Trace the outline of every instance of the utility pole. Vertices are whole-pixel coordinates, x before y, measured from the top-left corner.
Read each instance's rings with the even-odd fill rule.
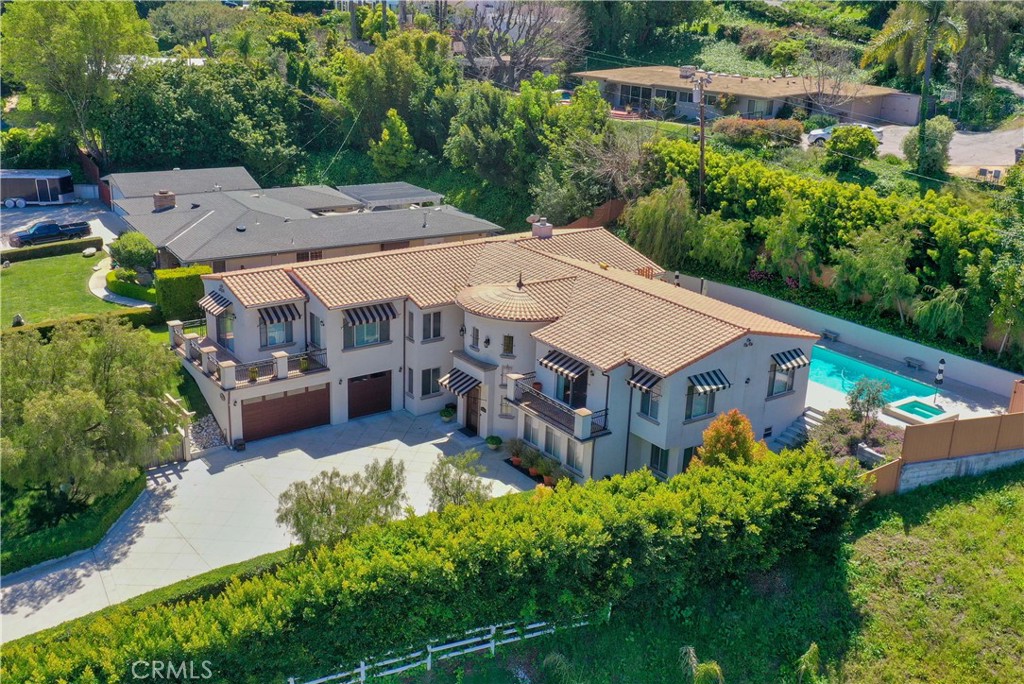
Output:
[[[699,150],[698,213],[703,213],[705,202],[705,96],[704,91],[706,86],[712,84],[712,78],[708,73],[694,72],[690,79],[694,86],[694,93],[698,96],[699,106]]]

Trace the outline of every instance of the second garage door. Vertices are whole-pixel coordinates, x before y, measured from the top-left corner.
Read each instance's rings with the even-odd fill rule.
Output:
[[[350,419],[391,410],[391,370],[348,379],[348,418]]]
[[[290,391],[279,395],[270,395],[266,398],[244,400],[242,406],[243,436],[246,441],[250,441],[330,423],[330,399],[329,386],[325,384],[316,387]]]

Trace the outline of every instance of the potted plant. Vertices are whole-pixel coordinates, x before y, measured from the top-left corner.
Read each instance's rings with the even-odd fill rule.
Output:
[[[249,381],[255,383],[258,379],[258,374],[259,372],[257,366],[251,366],[248,370]]]
[[[539,475],[538,466],[540,465],[542,458],[540,454],[536,449],[528,448],[522,453],[522,465],[527,468],[531,477],[536,477]]]
[[[522,467],[522,455],[526,447],[525,443],[522,439],[514,438],[507,443],[507,450],[509,454],[512,465],[518,467]]]
[[[456,413],[455,409],[448,407],[444,407],[440,412],[440,416],[443,422],[448,423],[452,421],[455,417]]]
[[[502,443],[502,439],[496,435],[492,435],[487,437],[485,441],[487,445],[492,451],[496,451],[501,447]]]
[[[533,389],[539,392],[543,390],[543,385],[541,382],[535,381],[532,384]]]
[[[299,366],[300,372],[308,372],[309,368],[309,356],[302,356],[299,361]]]
[[[555,484],[555,474],[559,466],[553,461],[543,457],[538,467],[538,469],[545,485],[550,487]]]

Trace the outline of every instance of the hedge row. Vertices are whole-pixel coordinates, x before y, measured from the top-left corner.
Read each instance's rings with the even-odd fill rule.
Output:
[[[197,302],[205,295],[201,275],[212,273],[210,266],[196,265],[195,266],[170,269],[160,269],[155,271],[155,286],[158,305],[168,320],[189,320],[199,318],[202,314]]]
[[[9,261],[13,263],[33,259],[79,253],[88,248],[94,248],[100,251],[103,247],[103,237],[89,237],[84,239],[72,240],[6,250],[0,253],[0,261]]]
[[[164,324],[165,319],[157,306],[147,308],[136,308],[117,310],[101,314],[77,314],[59,319],[50,320],[18,327],[0,329],[0,336],[8,334],[19,334],[31,331],[39,331],[43,338],[49,339],[55,326],[67,323],[80,323],[106,317],[124,318],[135,328]]]
[[[609,480],[502,497],[483,505],[460,507],[365,529],[333,548],[321,548],[270,573],[230,584],[219,596],[136,611],[124,610],[70,622],[39,637],[8,643],[2,652],[2,676],[18,682],[84,681],[97,682],[128,681],[134,660],[210,661],[215,681],[266,682],[326,674],[357,660],[494,622],[526,618],[563,618],[625,601],[637,605],[693,600],[707,583],[770,567],[784,555],[841,529],[864,494],[855,470],[835,463],[814,448],[766,457],[755,464],[697,468],[661,484],[647,470]]]
[[[109,291],[115,294],[156,304],[157,300],[156,289],[153,287],[148,287],[134,283],[127,283],[117,279],[115,272],[111,270],[106,277],[106,286]]]
[[[799,146],[804,126],[798,121],[791,119],[773,119],[749,120],[736,117],[726,117],[715,120],[711,130],[731,144],[739,146],[764,147],[772,146],[781,147]]]
[[[84,512],[67,522],[21,537],[5,539],[0,557],[0,565],[5,575],[48,560],[62,557],[79,550],[91,547],[99,542],[127,508],[135,501],[145,488],[147,478],[141,472],[138,477],[125,484],[118,492],[97,500]]]

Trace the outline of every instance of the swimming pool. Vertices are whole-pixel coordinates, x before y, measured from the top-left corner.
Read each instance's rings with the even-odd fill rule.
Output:
[[[887,402],[893,402],[912,397],[930,397],[936,392],[934,387],[894,373],[820,346],[815,346],[810,366],[809,379],[830,388],[845,393],[849,391],[860,378],[865,377],[886,381],[891,385],[884,395]]]

